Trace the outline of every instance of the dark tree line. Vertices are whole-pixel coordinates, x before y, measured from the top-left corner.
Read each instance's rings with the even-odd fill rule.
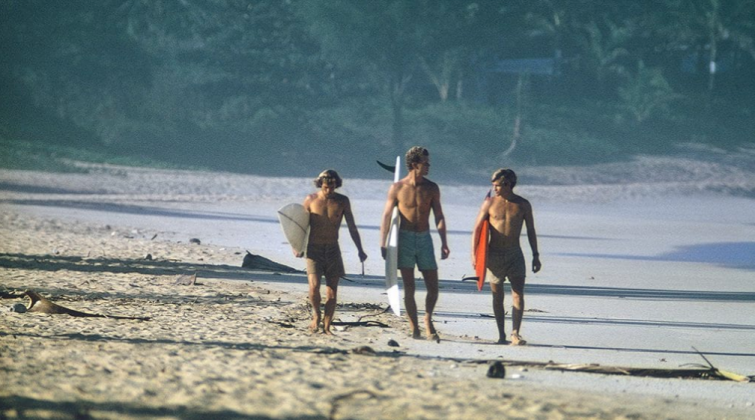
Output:
[[[611,159],[626,153],[664,151],[677,143],[700,142],[729,147],[752,141],[755,104],[755,0],[640,0],[629,2],[600,2],[585,0],[392,0],[370,1],[336,0],[121,0],[50,2],[38,0],[7,0],[0,4],[0,48],[4,51],[0,71],[0,137],[75,143],[176,161],[203,161],[210,166],[243,171],[269,171],[269,164],[294,166],[315,159],[357,170],[364,165],[354,156],[389,157],[417,142],[441,151],[449,163],[460,164],[481,159],[549,163]]]

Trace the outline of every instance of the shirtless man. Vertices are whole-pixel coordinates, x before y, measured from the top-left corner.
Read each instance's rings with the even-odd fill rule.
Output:
[[[321,317],[320,306],[321,302],[320,287],[322,275],[326,277],[326,298],[323,322],[323,333],[331,335],[330,329],[336,308],[337,290],[339,280],[345,273],[338,241],[341,222],[345,218],[352,239],[357,247],[360,261],[365,261],[367,257],[363,250],[359,233],[355,223],[348,197],[334,191],[342,185],[342,180],[335,170],[324,170],[314,181],[315,186],[321,189],[318,192],[308,195],[303,204],[304,208],[310,213],[310,232],[306,255],[307,269],[309,285],[309,297],[314,313],[310,330],[318,333]]]
[[[413,338],[420,338],[416,303],[414,298],[415,288],[414,268],[416,263],[423,276],[427,291],[426,300],[425,328],[428,340],[440,341],[432,321],[432,314],[438,298],[438,273],[430,230],[429,218],[431,209],[435,218],[435,222],[441,241],[441,259],[446,259],[450,253],[447,243],[445,222],[440,200],[440,191],[437,184],[425,178],[430,169],[429,152],[424,147],[413,147],[406,153],[406,164],[410,174],[390,187],[382,219],[380,235],[382,255],[386,256],[386,241],[393,207],[398,206],[400,218],[398,265],[403,281],[405,293],[405,305],[409,320]]]
[[[533,257],[532,270],[536,274],[541,268],[532,208],[527,200],[513,193],[517,180],[516,174],[511,169],[499,169],[493,174],[491,179],[496,196],[484,202],[477,217],[472,240],[472,265],[475,266],[476,258],[476,248],[479,238],[479,227],[485,219],[488,219],[491,227],[487,263],[487,276],[490,282],[493,298],[493,308],[499,334],[498,344],[507,344],[504,323],[504,293],[503,282],[507,277],[511,285],[513,305],[511,345],[523,345],[527,342],[519,335],[524,309],[524,291],[526,268],[519,240],[523,224],[526,225],[527,234]]]

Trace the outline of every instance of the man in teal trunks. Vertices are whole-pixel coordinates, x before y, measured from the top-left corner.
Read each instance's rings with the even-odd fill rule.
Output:
[[[336,171],[330,169],[322,172],[314,181],[315,186],[320,190],[307,196],[303,205],[310,214],[310,232],[307,249],[306,257],[309,286],[309,296],[313,311],[313,319],[309,329],[313,332],[318,332],[321,318],[321,298],[320,289],[321,279],[324,275],[326,282],[326,297],[323,324],[323,333],[332,334],[330,330],[336,307],[338,282],[345,273],[338,240],[340,227],[343,219],[346,220],[350,235],[357,248],[360,261],[365,261],[367,257],[363,250],[359,233],[356,226],[349,199],[344,195],[335,192],[342,184],[342,180]]]
[[[507,277],[511,285],[513,303],[511,345],[523,345],[527,342],[520,336],[520,331],[524,308],[524,289],[526,273],[526,266],[519,240],[523,225],[526,225],[528,239],[532,252],[532,269],[535,274],[541,269],[532,207],[529,201],[513,193],[513,189],[517,182],[516,174],[511,169],[498,169],[491,178],[496,197],[484,201],[476,221],[472,242],[472,266],[476,265],[476,248],[479,238],[478,229],[486,218],[490,224],[490,237],[487,261],[487,277],[490,281],[493,298],[493,308],[499,334],[498,344],[507,344],[504,324],[505,312],[503,307],[504,295],[503,282]]]
[[[440,201],[440,191],[438,185],[424,177],[429,173],[430,163],[428,149],[413,146],[406,154],[406,164],[409,171],[408,175],[392,185],[389,191],[382,219],[380,235],[382,255],[386,255],[386,241],[393,207],[398,206],[400,218],[398,265],[402,277],[405,294],[405,305],[410,324],[412,337],[420,338],[416,301],[414,297],[415,291],[414,265],[422,272],[427,291],[426,300],[425,328],[428,340],[440,341],[432,321],[432,314],[438,298],[438,273],[430,230],[429,215],[433,212],[437,229],[441,240],[441,259],[446,259],[450,253],[446,236],[446,225]]]

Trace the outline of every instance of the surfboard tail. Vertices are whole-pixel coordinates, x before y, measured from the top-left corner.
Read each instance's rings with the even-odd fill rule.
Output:
[[[400,294],[397,271],[398,271],[398,233],[400,222],[398,207],[393,208],[388,235],[386,239],[386,251],[385,266],[386,270],[385,274],[386,288],[389,304],[393,312],[396,316],[400,316]],[[396,159],[396,165],[394,168],[394,182],[398,182],[400,178],[400,155]]]
[[[401,317],[400,310],[400,292],[398,284],[396,284],[387,289],[387,293],[390,307],[393,313],[397,316]]]

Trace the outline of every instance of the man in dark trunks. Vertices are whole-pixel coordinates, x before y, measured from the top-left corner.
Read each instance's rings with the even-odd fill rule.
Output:
[[[487,261],[487,277],[490,282],[493,298],[493,308],[499,334],[498,344],[507,344],[504,323],[504,292],[503,283],[507,277],[511,285],[513,303],[511,345],[523,345],[527,342],[519,335],[524,309],[524,289],[526,273],[526,267],[520,243],[521,226],[526,225],[527,234],[533,257],[532,269],[535,274],[541,269],[532,208],[530,202],[512,191],[518,179],[512,169],[499,169],[493,174],[491,179],[495,193],[493,198],[485,201],[481,208],[473,231],[471,260],[474,268],[476,261],[476,248],[479,238],[478,229],[486,218],[490,224],[490,238]]]
[[[332,335],[331,326],[335,311],[337,299],[337,289],[340,278],[345,275],[344,267],[338,241],[340,225],[345,218],[351,237],[357,247],[360,261],[364,261],[368,258],[363,250],[359,233],[354,220],[349,199],[344,195],[335,192],[342,184],[342,180],[335,170],[324,170],[314,181],[315,186],[319,188],[318,192],[308,195],[303,204],[304,208],[310,213],[310,231],[306,254],[307,270],[309,285],[309,297],[314,313],[310,328],[311,332],[318,332],[321,319],[320,305],[321,301],[320,288],[322,276],[326,278],[326,297],[323,324],[323,333]]]

